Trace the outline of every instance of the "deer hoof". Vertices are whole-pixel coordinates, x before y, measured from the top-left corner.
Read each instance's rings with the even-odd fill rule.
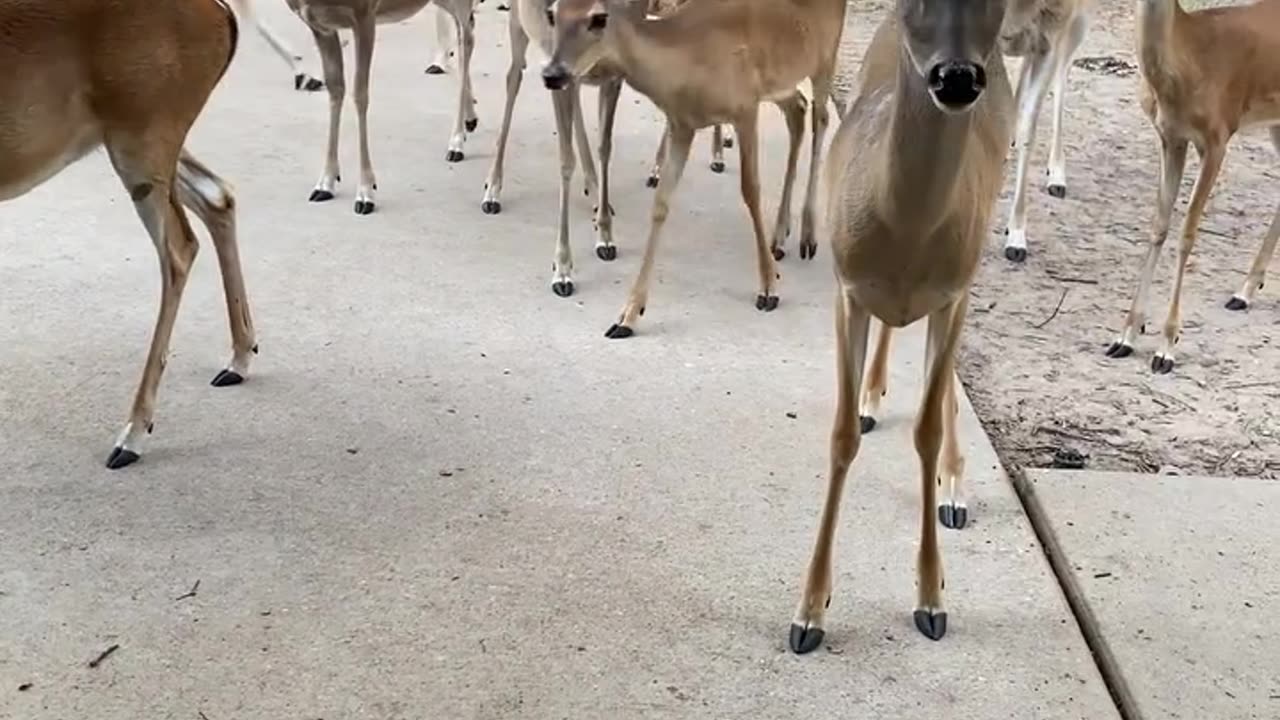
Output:
[[[120,469],[132,464],[140,459],[139,454],[133,451],[123,447],[114,447],[108,457],[106,463],[107,468],[113,470]]]
[[[481,208],[483,213],[489,215],[499,214],[501,211],[501,203],[496,200],[486,200],[482,202]]]
[[[917,629],[928,638],[935,641],[941,640],[946,632],[947,616],[945,611],[936,611],[925,609],[919,609],[914,612],[914,621]]]
[[[717,173],[723,173],[726,168],[725,162],[717,160],[711,162],[710,167],[711,171]]]
[[[623,339],[631,337],[634,334],[632,329],[625,325],[614,323],[605,333],[605,337],[611,339]]]
[[[939,521],[945,527],[949,529],[958,530],[965,528],[967,524],[967,507],[963,505],[959,505],[951,503],[939,505],[938,510]]]
[[[775,261],[782,261],[786,256],[786,252],[783,248],[779,247],[774,247],[772,250],[772,255]]]
[[[360,215],[368,215],[373,213],[375,209],[375,205],[374,201],[368,200],[356,200],[354,204],[354,213]]]
[[[804,260],[811,260],[815,258],[817,246],[816,242],[802,242],[800,246],[800,257]]]
[[[465,121],[465,129],[469,132],[473,132],[477,129],[478,125],[478,118],[470,118]]]
[[[334,196],[333,192],[326,190],[314,189],[309,197],[309,202],[322,202],[332,200]]]
[[[1133,347],[1125,342],[1121,341],[1115,341],[1105,350],[1105,355],[1110,358],[1116,359],[1128,357],[1133,354]]]
[[[552,290],[557,296],[564,297],[570,297],[574,292],[574,283],[570,280],[558,280],[552,283]]]
[[[596,247],[596,254],[599,259],[603,261],[614,261],[617,257],[617,250],[616,246],[610,245],[600,245]]]
[[[1250,304],[1245,299],[1238,296],[1234,296],[1229,299],[1225,305],[1225,308],[1229,310],[1236,311],[1246,310]]]
[[[1065,185],[1057,184],[1050,184],[1047,188],[1048,194],[1055,198],[1062,199],[1066,198],[1067,191]]]
[[[213,378],[210,384],[214,387],[227,387],[241,384],[244,380],[243,376],[234,370],[228,369],[223,369]]]
[[[425,70],[425,74],[432,75],[440,75],[445,74],[445,70],[439,65],[435,63],[431,63]]]
[[[659,177],[655,175],[650,175],[646,181],[646,187],[651,188],[656,188],[659,183]]]
[[[463,151],[451,149],[447,151],[445,158],[447,162],[453,163],[462,161],[464,157]]]
[[[877,425],[877,421],[875,417],[867,415],[862,415],[860,418],[860,429],[862,434],[870,433]]]
[[[761,311],[770,312],[774,310],[778,307],[779,299],[777,295],[766,295],[762,294],[757,296],[756,301],[756,308]]]
[[[1152,357],[1151,367],[1152,372],[1158,374],[1168,374],[1174,369],[1174,358],[1158,353]]]
[[[734,148],[734,141],[733,137],[725,137],[722,142],[723,148]]]
[[[1007,260],[1017,263],[1021,263],[1025,261],[1027,256],[1027,251],[1025,248],[1017,247],[1006,247],[1004,250],[1004,254]]]
[[[820,647],[825,635],[823,628],[809,626],[793,623],[790,628],[789,645],[791,650],[797,654],[806,654]]]

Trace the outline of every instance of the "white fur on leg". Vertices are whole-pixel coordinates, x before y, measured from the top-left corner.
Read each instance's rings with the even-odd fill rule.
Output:
[[[1004,247],[1021,249],[1025,250],[1027,246],[1026,241],[1025,228],[1019,228],[1009,227],[1007,231]]]

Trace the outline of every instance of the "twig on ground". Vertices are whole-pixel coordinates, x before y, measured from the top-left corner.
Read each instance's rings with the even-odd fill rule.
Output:
[[[1046,271],[1046,275],[1051,278],[1060,282],[1094,285],[1100,284],[1098,280],[1093,278],[1076,277],[1059,275],[1050,270],[1051,271]]]
[[[192,587],[188,592],[174,598],[175,602],[190,598],[193,598],[197,596],[197,592],[200,585],[200,579],[197,579]]]
[[[1221,389],[1226,390],[1236,390],[1257,387],[1277,385],[1277,381],[1275,379],[1271,380],[1242,383],[1230,383],[1223,385]]]
[[[1037,329],[1042,329],[1058,315],[1066,296],[1067,296],[1069,288],[1064,288],[1060,297],[1052,313],[1042,322],[1034,326]]]
[[[95,668],[113,654],[120,648],[120,644],[112,644],[93,659],[88,662],[88,668]]]

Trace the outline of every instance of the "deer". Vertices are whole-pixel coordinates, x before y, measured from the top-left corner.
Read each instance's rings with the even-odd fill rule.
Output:
[[[1017,148],[1013,198],[1005,232],[1004,256],[1011,262],[1022,263],[1027,257],[1026,231],[1028,198],[1028,169],[1036,135],[1039,114],[1051,82],[1054,100],[1046,190],[1051,197],[1063,200],[1067,192],[1062,135],[1066,82],[1074,56],[1086,36],[1093,0],[1011,0],[1001,37],[1002,53],[1024,58],[1018,80],[1015,100],[1018,110],[1015,143]]]
[[[240,25],[232,9],[218,0],[157,3],[147,0],[62,0],[56,3],[0,2],[0,63],[10,70],[0,78],[0,200],[15,200],[99,148],[104,148],[156,250],[160,266],[161,302],[143,372],[127,419],[106,461],[107,469],[119,469],[139,461],[141,440],[152,430],[158,390],[179,305],[199,243],[182,208],[189,208],[207,227],[218,257],[232,340],[232,359],[210,382],[215,387],[237,386],[246,379],[251,357],[258,351],[238,250],[233,189],[183,148],[188,134],[235,55]]]
[[[1175,367],[1174,347],[1182,335],[1181,298],[1187,262],[1194,248],[1201,219],[1223,163],[1230,140],[1240,130],[1268,127],[1273,145],[1280,153],[1280,0],[1261,0],[1252,4],[1187,12],[1174,0],[1137,0],[1137,45],[1141,81],[1140,104],[1159,137],[1161,153],[1155,213],[1134,296],[1119,337],[1104,350],[1108,358],[1132,356],[1137,336],[1144,331],[1146,306],[1152,277],[1170,227],[1171,217],[1186,163],[1188,144],[1196,148],[1201,164],[1183,224],[1171,296],[1159,350],[1151,357],[1151,372],[1168,375]],[[1278,207],[1241,288],[1225,303],[1226,310],[1247,310],[1264,283],[1265,273],[1280,236],[1280,211]]]
[[[788,647],[797,654],[809,653],[822,643],[832,593],[833,545],[845,480],[860,447],[862,428],[859,404],[871,318],[898,329],[927,317],[924,388],[914,427],[914,443],[919,460],[922,497],[914,625],[929,640],[942,640],[947,630],[942,560],[938,544],[936,486],[958,482],[963,464],[955,434],[957,415],[955,355],[965,318],[969,294],[1003,180],[1004,164],[1014,123],[1014,98],[998,42],[1006,0],[896,0],[895,7],[879,24],[864,55],[857,94],[834,135],[824,169],[824,235],[829,239],[836,279],[836,407],[831,431],[829,481],[813,550],[789,632]]]
[[[660,236],[696,130],[718,123],[733,124],[741,161],[740,188],[755,233],[759,279],[755,307],[766,313],[779,307],[774,251],[781,249],[786,235],[775,234],[771,245],[765,235],[759,200],[757,123],[760,103],[770,101],[782,109],[790,133],[786,175],[779,205],[779,228],[789,223],[791,186],[800,149],[807,102],[797,86],[807,78],[813,86],[812,143],[807,193],[802,214],[800,258],[814,258],[815,186],[828,119],[829,92],[846,6],[845,0],[721,0],[689,3],[670,16],[648,20],[629,12],[625,0],[555,0],[549,9],[556,28],[551,56],[541,72],[544,84],[552,90],[569,85],[602,64],[616,69],[629,85],[652,101],[665,115],[669,149],[661,171],[663,180],[655,190],[648,238],[641,266],[618,320],[604,332],[609,339],[632,337],[637,319],[646,308],[650,278]]]
[[[458,103],[455,121],[445,158],[450,163],[464,160],[463,147],[467,132],[474,131],[478,124],[474,114],[470,73],[470,64],[474,41],[472,18],[473,0],[286,0],[289,8],[311,28],[321,58],[325,84],[330,98],[330,121],[324,169],[309,197],[311,203],[333,200],[340,177],[338,157],[339,132],[345,92],[342,44],[338,34],[338,30],[352,30],[355,52],[354,95],[357,114],[360,158],[360,175],[353,211],[360,216],[374,213],[377,183],[370,156],[368,133],[369,80],[377,25],[403,21],[414,16],[431,2],[435,2],[453,17],[459,40],[461,66]]]

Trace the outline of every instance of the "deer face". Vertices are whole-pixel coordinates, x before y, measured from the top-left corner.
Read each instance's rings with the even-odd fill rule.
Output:
[[[606,35],[609,29],[610,15],[609,3],[604,0],[552,0],[546,11],[547,20],[553,28],[553,40],[551,57],[541,73],[547,89],[556,90],[563,88],[573,79],[581,76],[591,70],[606,54]]]
[[[926,80],[931,99],[938,108],[947,113],[962,113],[972,108],[986,88],[986,65],[987,61],[1004,62],[996,51],[1007,0],[899,0],[897,10],[905,46],[915,71]]]

